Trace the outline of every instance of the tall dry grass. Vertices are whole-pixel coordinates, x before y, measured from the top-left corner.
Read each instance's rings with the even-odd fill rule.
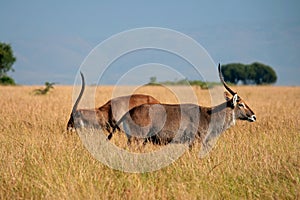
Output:
[[[72,105],[72,87],[56,87],[51,93],[44,96],[35,96],[32,92],[36,87],[15,86],[17,87],[0,87],[0,199],[138,199],[266,199],[300,199],[300,87],[234,87],[256,113],[258,119],[256,123],[239,122],[223,134],[209,156],[201,160],[198,156],[200,146],[196,145],[191,151],[187,151],[176,161],[169,166],[155,172],[138,174],[126,173],[109,168],[92,157],[76,134],[67,134],[65,130]],[[146,87],[139,88],[137,92],[150,94],[163,102],[176,102],[176,98],[166,88]],[[106,102],[111,96],[113,87],[98,87],[96,101],[99,106]],[[201,104],[209,104],[207,91],[194,88]],[[117,133],[112,142],[116,142],[126,138]]]

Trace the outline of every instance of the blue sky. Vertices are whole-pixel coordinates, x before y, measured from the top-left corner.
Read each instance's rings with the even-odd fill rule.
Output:
[[[9,74],[20,84],[30,84],[40,85],[47,81],[72,85],[79,68],[90,51],[103,41],[116,34],[131,29],[145,27],[159,27],[171,29],[181,32],[194,39],[205,48],[215,62],[225,64],[233,62],[250,63],[257,61],[272,66],[277,73],[278,77],[277,85],[300,85],[300,66],[299,62],[300,54],[300,1],[294,0],[268,0],[236,1],[232,0],[224,1],[79,1],[2,1],[0,8],[0,41],[12,44],[17,60],[14,66],[15,72]],[[141,56],[132,56],[126,61],[119,59],[115,68],[108,72],[107,79],[103,80],[103,84],[115,84],[114,75],[126,71],[126,65],[133,67],[137,64],[142,65],[145,57],[145,63],[165,61],[171,66],[175,61],[182,64],[182,68],[186,67],[184,63],[169,55],[157,55],[157,52],[146,52]],[[187,79],[194,79],[193,73],[187,74]],[[161,75],[160,79],[171,79]],[[217,72],[212,70],[211,74]]]

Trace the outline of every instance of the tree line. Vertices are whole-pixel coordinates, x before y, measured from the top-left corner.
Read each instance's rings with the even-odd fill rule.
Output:
[[[215,85],[219,85],[221,83],[215,82],[207,82],[199,80],[188,80],[187,78],[183,79],[176,80],[172,81],[169,81],[157,82],[157,78],[155,77],[150,77],[150,82],[147,84],[146,85],[158,86],[163,85],[174,86],[181,85],[185,85],[198,86],[202,88],[200,89],[208,89],[214,87]]]
[[[222,66],[221,70],[225,81],[233,84],[237,84],[241,82],[241,83],[246,85],[251,84],[255,84],[259,85],[266,84],[272,84],[276,82],[277,78],[276,72],[269,66],[258,62],[255,62],[251,64],[234,63],[223,65]]]
[[[258,85],[267,84],[272,84],[276,82],[277,78],[276,72],[269,66],[258,62],[255,62],[251,64],[233,63],[222,65],[221,71],[225,81],[232,84],[237,84],[241,83],[245,85],[254,84]],[[184,79],[173,81],[157,82],[156,77],[150,77],[150,81],[147,85],[195,85],[199,86],[203,89],[207,89],[219,84],[215,82],[206,82],[198,80],[192,80]]]

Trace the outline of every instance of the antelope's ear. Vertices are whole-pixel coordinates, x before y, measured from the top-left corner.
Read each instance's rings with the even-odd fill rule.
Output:
[[[230,93],[226,91],[224,93],[224,97],[226,101],[229,101],[232,97]]]
[[[234,102],[232,102],[234,107],[235,105],[236,107],[238,99],[238,95],[236,93],[233,97],[232,101]]]

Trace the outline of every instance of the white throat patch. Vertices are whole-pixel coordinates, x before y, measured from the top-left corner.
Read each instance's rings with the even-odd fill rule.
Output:
[[[235,117],[235,113],[233,109],[232,116],[232,121],[231,125],[235,125],[236,121]]]

